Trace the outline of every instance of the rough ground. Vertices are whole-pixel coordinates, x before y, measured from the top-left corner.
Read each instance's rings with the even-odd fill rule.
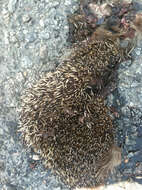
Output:
[[[57,181],[50,171],[44,169],[38,156],[32,152],[23,145],[17,132],[18,124],[18,119],[17,110],[19,106],[19,99],[24,89],[46,72],[55,68],[58,63],[58,58],[66,51],[67,47],[66,42],[68,31],[67,15],[71,14],[78,8],[77,0],[29,0],[1,0],[0,3],[0,189],[5,190],[69,190],[61,182]],[[116,175],[111,176],[108,183],[113,184],[103,188],[106,190],[142,189],[142,103],[142,43],[140,43],[132,52],[134,60],[123,63],[118,70],[119,74],[118,87],[109,98],[109,102],[116,107],[120,116],[117,120],[118,126],[117,130],[119,142],[123,149],[123,160],[121,165],[118,169]]]

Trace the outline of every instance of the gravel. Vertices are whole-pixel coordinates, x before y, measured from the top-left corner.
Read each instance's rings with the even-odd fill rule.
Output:
[[[70,190],[65,185],[55,178],[51,171],[47,171],[43,166],[39,156],[34,153],[23,144],[17,131],[19,123],[17,111],[20,104],[20,97],[24,89],[31,85],[33,82],[50,70],[54,70],[55,66],[59,63],[59,58],[68,51],[67,37],[68,33],[67,15],[73,14],[78,7],[78,0],[29,0],[1,0],[0,3],[0,85],[0,189],[5,190]],[[117,138],[123,150],[123,160],[115,175],[110,177],[108,184],[120,181],[133,182],[134,189],[142,188],[142,174],[142,62],[142,43],[139,43],[139,46],[134,49],[132,53],[133,57],[133,61],[129,61],[122,63],[119,69],[118,88],[109,97],[110,102],[117,110],[120,116],[116,121],[118,125],[117,134]],[[112,187],[129,189],[129,183],[120,183]],[[108,185],[105,189],[109,189]]]

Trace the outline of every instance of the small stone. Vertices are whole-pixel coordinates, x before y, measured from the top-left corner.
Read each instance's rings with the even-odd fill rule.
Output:
[[[132,168],[128,168],[130,169],[126,169],[123,171],[123,175],[127,175],[128,176],[132,174]]]
[[[4,190],[17,190],[17,187],[14,185],[10,184],[6,184],[5,186],[4,184]]]
[[[59,2],[57,1],[53,1],[52,4],[53,7],[59,5]]]
[[[8,30],[6,33],[5,31],[4,38],[5,44],[8,45],[9,43],[9,35]]]
[[[122,62],[120,65],[120,70],[122,68],[123,69],[129,67],[132,63],[132,61],[130,60],[129,60]]]
[[[30,21],[31,19],[30,15],[24,15],[22,19],[24,23],[26,23]]]
[[[28,30],[25,30],[24,28],[23,33],[24,34],[26,34],[24,35],[28,34]]]
[[[28,56],[23,56],[25,57],[21,58],[21,67],[26,68],[30,68],[32,65],[32,63]]]
[[[27,72],[25,70],[23,73],[24,78],[25,77],[27,77]]]
[[[135,140],[131,139],[129,138],[131,137],[126,137],[126,145],[128,145],[132,146],[136,144]]]
[[[27,34],[26,37],[26,41],[28,41],[30,43],[34,42],[37,38],[37,34],[35,33],[29,33],[31,34]]]
[[[22,82],[23,78],[23,76],[21,72],[20,72],[16,74],[16,77],[15,77],[18,82]]]
[[[142,163],[138,162],[137,161],[134,173],[136,176],[139,176],[142,175]],[[141,176],[141,177],[142,177],[142,176]]]
[[[131,0],[125,0],[125,3],[131,3],[133,1]]]
[[[134,178],[138,179],[142,179],[142,176],[137,176]]]
[[[65,1],[65,3],[64,3],[67,7],[68,5],[69,7],[71,2],[69,1]]]
[[[4,171],[5,169],[5,165],[4,161],[1,161],[0,159],[0,172]]]
[[[5,23],[8,23],[9,21],[10,15],[7,9],[6,11],[5,8],[2,12],[3,18]]]
[[[125,159],[124,162],[126,165],[129,161],[129,159]]]
[[[38,155],[34,155],[33,154],[32,159],[38,161],[36,160],[40,160],[40,159]]]
[[[134,156],[135,155],[131,152],[127,155],[128,157],[129,158],[130,158]]]
[[[60,189],[62,188],[59,187],[55,188],[55,190],[62,190]]]
[[[138,57],[141,53],[141,48],[136,48],[135,52],[137,56],[138,54]]]
[[[7,15],[8,13],[9,12],[5,9],[3,9],[1,13],[4,15]]]
[[[46,40],[50,38],[50,34],[47,32],[40,32],[42,33],[38,36],[42,39],[46,39]]]
[[[40,47],[40,57],[43,58],[48,54],[47,47],[48,46],[44,45]]]
[[[19,1],[17,0],[9,0],[8,7],[9,12],[13,13],[15,11],[17,2]]]
[[[4,133],[4,131],[1,127],[0,129],[0,135],[3,135]]]
[[[42,18],[39,22],[39,23],[41,27],[45,27],[45,24],[43,19]]]
[[[14,32],[10,32],[9,34],[10,38],[9,36],[10,42],[15,43],[17,42],[16,34]]]

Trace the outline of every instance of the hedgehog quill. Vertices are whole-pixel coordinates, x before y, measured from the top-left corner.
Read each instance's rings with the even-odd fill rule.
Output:
[[[105,104],[104,98],[107,93],[104,93],[110,84],[113,77],[112,73],[118,66],[124,58],[124,53],[125,49],[120,47],[119,38],[124,37],[130,37],[125,26],[115,33],[111,32],[104,25],[95,29],[91,37],[78,42],[73,47],[71,54],[63,61],[59,65],[54,72],[49,72],[42,78],[25,91],[25,93],[22,97],[20,117],[20,129],[23,138],[27,145],[33,148],[35,152],[38,152],[44,160],[45,167],[52,169],[53,173],[57,175],[60,179],[72,189],[77,188],[94,188],[99,185],[104,183],[109,173],[113,171],[114,167],[118,166],[121,162],[121,149],[115,145],[114,137],[115,135],[115,126],[109,112],[109,108]],[[134,30],[136,32],[137,26],[135,18],[131,27],[135,25]]]

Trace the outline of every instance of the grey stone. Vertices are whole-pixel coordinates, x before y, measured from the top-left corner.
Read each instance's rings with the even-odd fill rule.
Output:
[[[1,161],[0,159],[0,173],[5,171],[5,165],[4,161]]]
[[[34,155],[33,154],[32,159],[38,161],[36,160],[40,160],[40,159],[39,155]]]
[[[17,3],[18,3],[18,0],[9,0],[8,6],[8,10],[12,13],[15,11]]]
[[[138,57],[141,53],[141,48],[136,48],[135,51],[136,55],[138,55]]]
[[[30,21],[32,19],[30,15],[26,14],[24,15],[23,15],[22,19],[24,23],[26,23]]]
[[[37,34],[35,33],[29,33],[31,34],[26,34],[25,38],[26,36],[26,41],[28,41],[30,43],[34,42],[37,38]]]
[[[3,190],[18,190],[16,186],[11,184],[6,184],[5,186],[4,184]]]

